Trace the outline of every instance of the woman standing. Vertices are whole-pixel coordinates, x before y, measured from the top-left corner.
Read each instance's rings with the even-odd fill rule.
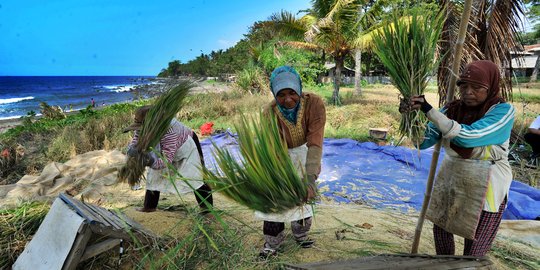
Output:
[[[320,172],[325,121],[326,122],[325,107],[321,98],[314,94],[308,93],[302,93],[302,87],[301,78],[294,68],[287,66],[280,66],[273,71],[270,78],[270,87],[275,99],[265,108],[264,113],[277,118],[281,136],[285,139],[289,150],[289,154],[299,173],[306,173],[309,183],[308,188],[308,197],[304,200],[309,201],[315,198],[317,189],[315,182]],[[256,217],[263,220],[263,231],[265,242],[259,255],[264,258],[276,254],[284,239],[285,222],[291,222],[291,228],[296,242],[303,248],[310,248],[315,242],[307,236],[311,227],[313,214],[311,206],[304,205],[279,213],[269,213],[255,212]]]
[[[457,83],[459,87],[460,98],[448,104],[440,111],[433,109],[422,96],[416,96],[411,99],[413,109],[419,109],[425,113],[430,122],[420,149],[424,149],[432,146],[440,140],[445,150],[445,155],[436,178],[430,203],[428,209],[427,216],[434,224],[433,229],[436,251],[440,255],[455,255],[454,233],[465,237],[464,255],[483,257],[489,250],[496,235],[506,204],[513,173],[508,161],[509,140],[514,120],[514,108],[501,97],[499,88],[500,70],[493,62],[485,60],[471,62],[465,67]]]

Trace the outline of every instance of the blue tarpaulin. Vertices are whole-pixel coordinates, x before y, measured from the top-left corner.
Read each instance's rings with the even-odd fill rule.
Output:
[[[433,150],[432,148],[420,151],[400,146],[380,146],[371,142],[365,142],[361,143],[351,139],[325,139],[324,143],[321,173],[319,177],[319,189],[323,196],[331,198],[337,202],[362,204],[372,206],[376,208],[393,208],[402,211],[419,211],[422,205]],[[506,219],[537,219],[540,215],[540,190],[514,180],[510,190],[508,206],[503,216]],[[220,148],[226,148],[233,152],[238,152],[238,147],[234,135],[229,132],[225,132],[214,136],[201,142],[207,167],[212,168],[214,161],[212,153],[212,141]],[[440,154],[439,165],[444,154]]]

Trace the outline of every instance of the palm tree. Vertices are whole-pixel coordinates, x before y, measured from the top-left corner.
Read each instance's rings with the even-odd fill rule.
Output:
[[[353,44],[355,52],[355,90],[356,94],[361,95],[362,93],[361,86],[362,74],[361,76],[362,52],[372,52],[373,44],[372,39],[375,32],[374,30],[384,25],[384,21],[381,17],[387,7],[391,5],[391,1],[382,1],[370,0],[359,6],[358,7],[356,22],[357,26],[357,37]]]
[[[286,11],[282,11],[271,16],[269,26],[273,28],[278,35],[289,40],[283,40],[277,43],[277,46],[288,46],[321,52],[325,59],[327,55],[332,58],[335,64],[334,81],[334,88],[332,100],[335,105],[341,104],[339,97],[339,90],[341,79],[341,72],[344,66],[345,57],[349,55],[353,49],[353,42],[357,36],[356,25],[356,13],[359,1],[355,0],[312,0],[313,8],[309,10],[307,14],[299,18]],[[277,49],[275,53],[280,53]]]
[[[517,34],[521,24],[520,18],[523,14],[523,0],[475,0],[473,3],[473,12],[470,18],[467,36],[465,40],[463,54],[461,61],[461,68],[473,60],[486,59],[492,61],[501,67],[506,69],[511,67],[511,60],[510,51],[518,47],[519,43]],[[443,105],[447,99],[446,95],[451,74],[448,68],[454,57],[453,52],[453,43],[456,39],[459,23],[458,19],[463,7],[461,1],[443,0],[441,3],[441,7],[445,8],[448,13],[447,19],[444,26],[442,42],[440,43],[441,55],[444,55],[438,73],[439,97],[439,104]],[[501,91],[504,98],[511,98],[512,89],[511,86],[511,75],[503,71],[501,83]]]
[[[372,36],[375,30],[385,22],[380,16],[390,7],[404,1],[392,0],[386,1],[364,0],[312,0],[313,7],[307,14],[298,19],[290,13],[283,11],[270,17],[271,25],[279,35],[293,39],[293,41],[282,41],[277,44],[285,47],[285,45],[322,52],[323,57],[329,56],[335,64],[334,81],[334,88],[332,99],[334,104],[340,105],[339,92],[341,81],[341,73],[344,67],[345,58],[355,52],[357,56],[363,51],[369,51],[372,46]],[[356,68],[361,66],[361,58],[357,57]],[[361,80],[361,72],[357,71],[357,81]]]

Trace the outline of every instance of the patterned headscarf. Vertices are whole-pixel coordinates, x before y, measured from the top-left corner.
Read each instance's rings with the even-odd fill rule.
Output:
[[[275,98],[279,92],[284,89],[291,89],[295,91],[300,97],[302,93],[302,84],[301,79],[297,71],[293,68],[289,66],[280,66],[273,71],[270,77],[270,87]],[[285,118],[291,122],[296,124],[297,113],[300,105],[299,101],[294,108],[289,109],[282,107],[278,102],[277,104],[278,108]]]

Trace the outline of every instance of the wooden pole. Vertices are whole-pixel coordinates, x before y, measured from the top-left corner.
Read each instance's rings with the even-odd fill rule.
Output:
[[[451,75],[446,98],[447,103],[451,102],[454,99],[455,87],[457,80],[457,74],[459,74],[459,69],[461,64],[462,52],[464,45],[468,25],[472,7],[472,0],[465,0],[463,11],[461,18],[458,36],[454,52],[454,56]],[[439,157],[441,145],[440,140],[435,146],[430,166],[430,170],[426,186],[426,190],[420,214],[415,231],[414,239],[411,251],[412,255],[418,253],[418,248],[422,229],[428,205],[431,198],[431,194],[433,186],[434,178]]]

